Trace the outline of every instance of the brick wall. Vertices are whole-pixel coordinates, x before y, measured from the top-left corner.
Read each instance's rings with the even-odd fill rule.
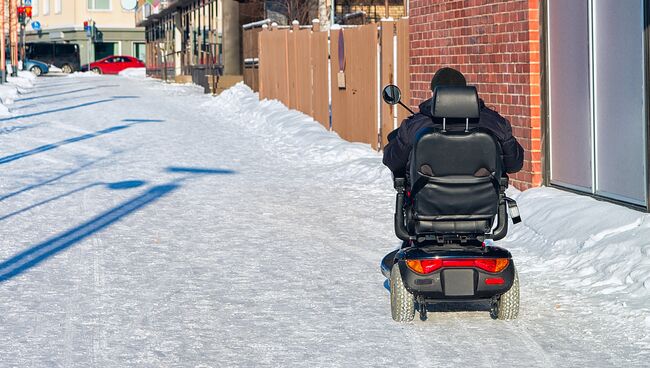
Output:
[[[514,134],[525,149],[525,162],[522,171],[511,176],[513,184],[520,190],[540,185],[542,180],[541,155],[539,6],[539,0],[410,0],[409,22],[410,26],[410,61],[412,105],[416,106],[425,99],[431,97],[430,80],[437,69],[444,66],[450,66],[464,72],[469,84],[476,85],[480,95],[488,106],[498,111],[511,122]]]

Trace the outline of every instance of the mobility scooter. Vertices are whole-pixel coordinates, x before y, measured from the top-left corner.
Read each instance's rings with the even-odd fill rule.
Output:
[[[403,242],[402,247],[385,256],[381,264],[382,273],[389,279],[392,318],[399,322],[413,321],[417,309],[422,320],[426,320],[428,305],[441,302],[491,302],[490,315],[495,319],[516,319],[519,311],[519,285],[517,272],[510,252],[491,243],[505,237],[508,229],[508,213],[515,224],[521,221],[516,202],[505,195],[509,180],[503,169],[501,146],[491,134],[478,128],[479,102],[476,88],[472,86],[439,86],[434,91],[431,115],[442,123],[440,127],[420,129],[411,153],[407,177],[394,177],[394,187],[397,192],[395,219],[395,233]],[[383,90],[383,100],[392,105],[400,103],[400,92],[398,86],[390,85]]]

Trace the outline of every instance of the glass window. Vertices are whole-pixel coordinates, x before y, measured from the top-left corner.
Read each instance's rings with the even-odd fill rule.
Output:
[[[39,0],[32,0],[32,8],[33,16],[38,16],[39,14]]]
[[[110,0],[88,0],[88,9],[91,10],[111,10],[111,7]]]
[[[146,45],[143,43],[134,43],[134,56],[138,59],[142,61],[144,61],[146,56]]]
[[[61,14],[62,10],[62,0],[55,0],[55,14]]]
[[[623,2],[594,1],[594,69],[596,152],[596,192],[605,196],[639,204],[645,204],[645,189],[646,185],[645,168],[646,146],[644,96],[645,85],[643,37],[644,29],[643,21],[644,5],[642,0],[630,0]]]
[[[77,53],[76,48],[74,44],[56,44],[55,47],[55,54],[58,56],[72,56],[76,54]]]
[[[632,0],[621,2],[578,0],[548,1],[548,45],[551,183],[638,205],[648,205],[646,165],[647,161],[646,132],[647,128],[645,94],[646,88],[644,35],[644,0]]]
[[[573,0],[571,1],[549,1],[548,51],[550,91],[549,96],[551,135],[551,183],[592,191],[592,129],[590,107],[589,28],[587,0]]]
[[[52,45],[48,43],[35,43],[32,48],[33,56],[35,59],[44,58],[48,58],[52,56]]]
[[[50,9],[49,4],[50,0],[43,0],[43,15],[49,15]]]

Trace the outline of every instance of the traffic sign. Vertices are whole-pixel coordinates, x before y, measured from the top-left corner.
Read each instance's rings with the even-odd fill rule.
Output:
[[[23,5],[26,6],[32,6],[32,0],[23,0]]]
[[[34,21],[30,23],[33,30],[37,31],[41,30],[41,23],[38,21]]]

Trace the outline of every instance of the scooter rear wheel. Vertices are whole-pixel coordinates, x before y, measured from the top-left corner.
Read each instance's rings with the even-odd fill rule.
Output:
[[[390,279],[390,288],[391,312],[393,320],[397,322],[409,322],[413,320],[415,315],[415,302],[414,297],[404,286],[398,264],[394,264],[391,270]]]
[[[515,269],[514,281],[512,287],[507,292],[500,296],[496,303],[496,305],[491,312],[492,318],[502,320],[513,320],[517,318],[519,313],[520,297],[520,291],[518,274]]]

